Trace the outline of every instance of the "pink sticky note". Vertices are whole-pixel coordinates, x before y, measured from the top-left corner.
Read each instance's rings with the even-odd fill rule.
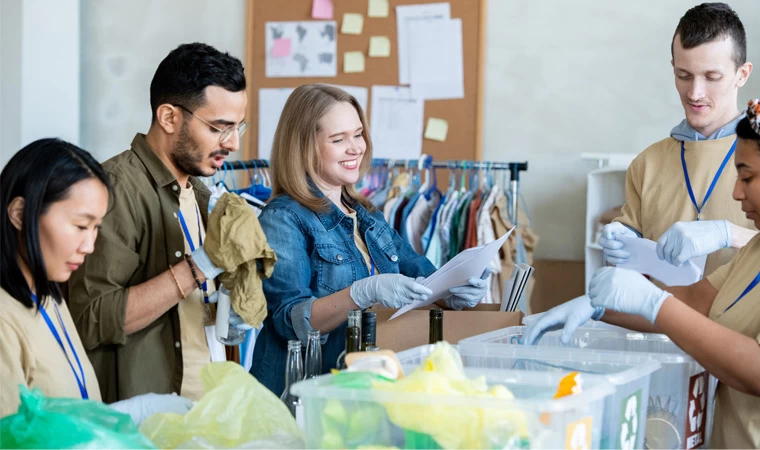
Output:
[[[333,5],[332,0],[313,0],[312,11],[312,19],[333,19]]]
[[[286,57],[290,56],[291,52],[291,40],[288,38],[280,38],[274,40],[274,45],[272,51],[272,57]]]

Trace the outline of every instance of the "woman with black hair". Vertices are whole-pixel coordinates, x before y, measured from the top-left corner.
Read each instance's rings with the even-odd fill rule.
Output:
[[[109,196],[109,179],[98,162],[87,152],[69,143],[56,139],[42,139],[30,144],[18,152],[3,169],[0,178],[0,237],[1,241],[0,272],[0,417],[15,413],[19,404],[19,385],[40,389],[47,397],[69,397],[101,401],[100,391],[94,371],[84,349],[62,294],[60,283],[64,283],[93,250],[100,224],[108,208]],[[116,410],[130,414],[137,423],[152,413],[163,411],[186,412],[192,403],[180,397],[149,394],[112,405]]]

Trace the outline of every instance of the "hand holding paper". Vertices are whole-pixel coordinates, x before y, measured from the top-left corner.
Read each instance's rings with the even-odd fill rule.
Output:
[[[702,279],[706,258],[705,256],[694,258],[678,268],[659,258],[656,251],[657,244],[650,240],[636,237],[618,236],[617,240],[622,242],[631,255],[627,262],[617,265],[617,267],[631,270],[651,276],[668,286],[688,286]]]
[[[393,319],[413,309],[431,304],[439,299],[443,299],[449,296],[449,290],[456,287],[470,285],[469,280],[474,277],[478,278],[483,275],[486,269],[503,244],[516,227],[514,227],[501,238],[486,245],[465,250],[457,255],[442,267],[420,283],[428,288],[433,292],[424,300],[415,301],[399,309],[389,320]]]

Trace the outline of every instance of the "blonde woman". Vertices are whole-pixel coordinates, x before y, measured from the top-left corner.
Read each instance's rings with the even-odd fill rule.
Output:
[[[273,193],[259,220],[278,259],[273,275],[263,285],[268,304],[268,315],[256,343],[251,373],[263,384],[278,395],[283,392],[287,341],[298,339],[306,344],[308,331],[318,329],[322,335],[323,373],[330,370],[345,347],[345,329],[348,310],[365,309],[377,303],[390,308],[398,308],[413,301],[426,299],[433,293],[415,280],[435,272],[435,267],[423,256],[418,255],[365,199],[356,192],[354,185],[371,165],[372,147],[364,114],[356,99],[340,89],[324,85],[306,85],[295,89],[286,103],[275,133],[271,157]],[[444,304],[457,309],[475,305],[485,296],[486,280],[472,279],[470,285],[453,288]]]

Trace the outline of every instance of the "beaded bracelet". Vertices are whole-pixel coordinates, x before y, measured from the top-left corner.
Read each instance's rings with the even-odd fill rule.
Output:
[[[185,256],[185,260],[186,260],[189,266],[197,287],[202,293],[203,291],[202,284],[199,279],[196,272],[194,264],[190,256],[186,254]]]
[[[182,299],[187,299],[186,295],[183,290],[173,269],[172,266],[169,266],[169,270],[174,279],[175,282],[182,297]]]

